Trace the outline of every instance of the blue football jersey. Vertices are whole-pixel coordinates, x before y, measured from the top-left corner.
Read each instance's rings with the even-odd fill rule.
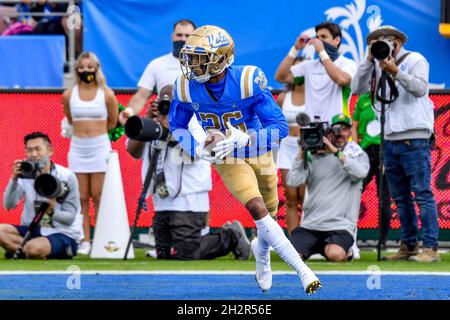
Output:
[[[278,145],[280,139],[284,138],[288,133],[288,128],[286,120],[280,108],[275,101],[270,91],[266,88],[267,80],[262,70],[254,66],[232,66],[226,69],[224,88],[223,92],[219,99],[215,98],[213,94],[207,90],[206,84],[188,80],[183,76],[179,76],[174,87],[174,94],[169,113],[169,128],[185,150],[195,157],[195,149],[198,144],[187,130],[189,121],[194,114],[204,130],[219,130],[225,132],[227,122],[252,136],[254,142],[251,146],[236,150],[234,156],[243,157],[253,157],[267,152]]]

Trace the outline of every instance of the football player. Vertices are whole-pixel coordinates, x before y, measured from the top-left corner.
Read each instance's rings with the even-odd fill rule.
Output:
[[[275,216],[278,206],[277,183],[277,174],[271,151],[288,132],[287,121],[266,86],[267,80],[262,70],[254,66],[232,66],[234,59],[234,42],[228,33],[222,28],[207,25],[198,28],[190,35],[180,53],[181,74],[176,81],[173,100],[169,112],[169,127],[183,148],[193,156],[210,161],[234,197],[248,209],[255,222],[259,236],[252,241],[251,247],[256,260],[256,281],[264,292],[272,287],[272,275],[270,263],[270,245],[281,258],[298,273],[306,294],[312,294],[321,287],[320,281],[304,262],[285,235],[282,229],[271,216]],[[194,113],[205,131],[218,130],[227,133],[227,138],[217,142],[211,152],[206,149],[203,143],[196,142],[188,130],[188,123]]]

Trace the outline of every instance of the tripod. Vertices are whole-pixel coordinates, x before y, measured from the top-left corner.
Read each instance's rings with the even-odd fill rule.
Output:
[[[150,185],[154,172],[156,168],[157,160],[161,149],[155,149],[153,156],[151,156],[149,168],[146,175],[141,193],[139,198],[134,221],[130,233],[130,237],[126,249],[123,260],[127,260],[127,256],[131,245],[134,234],[140,214],[145,204],[146,197],[147,191]],[[152,151],[149,150],[149,157]]]
[[[378,84],[377,97],[381,104],[380,117],[380,140],[379,163],[379,183],[377,187],[378,191],[379,209],[378,216],[379,230],[379,234],[377,246],[377,261],[381,261],[381,249],[382,235],[381,226],[382,222],[381,220],[383,208],[383,184],[384,176],[383,178],[384,164],[384,143],[385,121],[386,105],[391,103],[395,101],[398,97],[398,91],[393,80],[390,75],[383,70]],[[386,97],[386,87],[388,83],[390,90],[390,97],[388,100]]]

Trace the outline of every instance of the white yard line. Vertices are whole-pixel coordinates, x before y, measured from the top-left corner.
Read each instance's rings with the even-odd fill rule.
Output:
[[[55,275],[74,274],[76,273],[84,275],[252,275],[256,273],[253,271],[198,271],[188,270],[166,271],[118,271],[114,270],[82,271],[73,270],[71,271],[0,271],[0,276],[5,275]],[[450,276],[450,272],[436,272],[414,271],[378,271],[380,272],[372,271],[316,271],[316,275],[370,275],[375,273],[382,275],[404,275],[411,276],[422,275],[427,276],[431,275],[436,276]],[[274,271],[273,275],[295,275],[296,273],[292,271]]]

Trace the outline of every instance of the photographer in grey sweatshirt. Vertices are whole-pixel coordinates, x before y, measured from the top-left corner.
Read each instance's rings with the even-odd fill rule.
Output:
[[[23,255],[19,258],[42,259],[70,259],[76,255],[78,245],[83,236],[82,223],[83,219],[80,209],[80,199],[77,179],[74,173],[68,169],[54,163],[50,159],[53,154],[50,138],[45,134],[40,132],[33,132],[24,137],[27,160],[15,160],[13,168],[13,174],[4,193],[3,205],[5,209],[10,210],[16,207],[23,198],[23,212],[19,226],[8,224],[0,224],[0,246],[6,250],[5,257],[12,258],[13,254],[22,243],[27,232],[38,210],[45,201],[49,204],[49,209],[42,218],[39,225],[32,231],[29,239],[23,247]],[[52,198],[45,198],[37,193],[35,183],[36,179],[44,174],[49,174],[65,185],[63,193]],[[52,181],[41,187],[47,189],[52,189]],[[25,164],[29,166],[25,170]]]
[[[347,142],[351,135],[351,119],[343,114],[337,114],[332,118],[331,129],[323,138],[324,148],[314,153],[307,155],[307,165],[306,170],[303,161],[303,152],[302,147],[287,176],[287,184],[294,187],[307,184],[307,195],[303,207],[302,221],[299,227],[291,232],[291,242],[304,259],[308,259],[312,254],[319,253],[330,261],[346,261],[350,257],[349,250],[353,244],[356,233],[360,204],[363,180],[368,173],[370,166],[368,156],[356,142]]]

